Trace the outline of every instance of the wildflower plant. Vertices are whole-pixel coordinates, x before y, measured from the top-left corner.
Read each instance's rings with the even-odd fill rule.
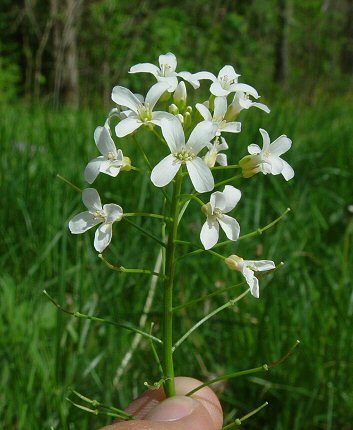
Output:
[[[87,209],[72,218],[68,225],[72,234],[81,234],[98,225],[94,240],[94,247],[103,261],[114,270],[158,276],[164,296],[162,305],[163,323],[161,334],[151,334],[130,325],[123,327],[137,332],[150,339],[154,347],[154,355],[160,360],[161,378],[157,385],[163,385],[167,397],[175,395],[173,354],[194,330],[218,313],[235,303],[249,293],[257,299],[260,295],[258,272],[272,273],[278,266],[271,260],[246,260],[252,256],[224,255],[221,251],[223,246],[236,243],[239,239],[255,235],[271,227],[283,217],[287,212],[261,229],[241,236],[241,217],[237,215],[236,207],[247,195],[234,186],[236,180],[240,183],[258,173],[278,175],[282,174],[287,181],[295,175],[290,165],[280,157],[291,147],[291,140],[283,134],[271,144],[269,134],[263,129],[259,130],[263,140],[262,150],[256,143],[248,146],[249,154],[239,160],[242,150],[240,146],[241,127],[240,116],[242,110],[256,107],[267,113],[271,112],[266,105],[253,101],[259,98],[257,91],[249,85],[239,82],[240,76],[231,65],[224,66],[217,75],[204,71],[193,73],[185,71],[177,72],[177,60],[174,54],[168,53],[159,57],[159,64],[143,63],[131,67],[130,74],[152,74],[157,80],[148,90],[145,98],[121,86],[115,86],[112,91],[112,99],[116,105],[103,125],[95,128],[94,141],[101,155],[87,163],[83,176],[90,185],[96,181],[99,173],[109,175],[111,180],[118,185],[121,175],[131,175],[131,183],[136,175],[148,175],[161,199],[162,213],[125,213],[123,200],[102,204],[97,189],[89,187],[82,191],[82,200]],[[201,300],[196,299],[188,303],[174,303],[174,292],[178,287],[176,280],[180,266],[177,262],[186,257],[193,257],[199,254],[204,258],[214,258],[234,272],[234,279],[245,280],[246,289],[243,293],[207,315],[178,340],[174,339],[173,320],[179,309]],[[154,218],[156,223],[161,223],[161,234],[158,238],[142,226],[138,227],[139,231],[153,239],[158,247],[162,248],[163,263],[159,272],[143,268],[129,269],[109,263],[103,253],[119,233],[122,219],[141,216]],[[184,214],[198,205],[200,209],[193,214],[194,219],[199,220],[200,230],[194,241],[180,235]],[[122,140],[132,136],[142,154],[141,159],[132,159],[120,149]],[[151,133],[153,140],[153,152],[159,154],[159,160],[156,165],[149,158],[151,151],[138,142],[142,128]],[[209,99],[203,102],[199,99],[194,106],[189,104],[189,90],[193,100],[197,98],[197,91],[203,80],[209,83]],[[230,133],[236,133],[237,145],[226,142]],[[244,372],[249,373],[266,370],[272,365],[265,365]],[[215,180],[220,170],[229,177],[220,181]],[[133,419],[121,410],[116,415],[123,419]],[[217,378],[217,380],[242,374],[238,372]],[[210,291],[209,297],[218,293]],[[85,397],[81,396],[81,400],[90,401]],[[85,317],[82,313],[74,316]]]

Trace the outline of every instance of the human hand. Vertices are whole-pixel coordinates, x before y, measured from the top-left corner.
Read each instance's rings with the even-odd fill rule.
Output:
[[[142,394],[142,396],[132,402],[126,410],[129,413],[139,418],[138,419],[124,422],[116,422],[99,430],[220,430],[223,423],[223,413],[219,400],[213,391],[208,387],[204,387],[188,398],[184,395],[203,383],[195,379],[187,377],[176,377],[175,380],[177,396],[166,399],[163,388],[156,390],[149,390]]]

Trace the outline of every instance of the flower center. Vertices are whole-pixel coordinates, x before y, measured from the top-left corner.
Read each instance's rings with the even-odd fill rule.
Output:
[[[219,79],[221,85],[223,89],[229,89],[230,85],[234,83],[234,79],[231,79],[227,76],[229,75],[225,75],[220,78]]]
[[[162,64],[161,67],[161,76],[166,77],[168,76],[171,70],[171,66],[168,64]]]
[[[108,154],[108,157],[107,158],[112,161],[117,159],[116,155],[114,154],[115,153],[110,151]]]
[[[223,215],[222,211],[218,208],[215,208],[213,213],[216,218],[221,219],[222,219],[224,215]]]
[[[187,148],[183,148],[181,151],[175,152],[173,154],[175,158],[183,162],[190,161],[196,158],[196,156],[194,152],[193,153],[192,148],[186,149]]]
[[[265,151],[264,154],[265,157],[270,158],[271,157],[271,153],[269,149]]]
[[[149,103],[144,103],[146,104],[141,104],[138,108],[138,112],[140,119],[142,122],[146,122],[152,120],[152,110],[149,105]]]
[[[106,216],[103,210],[97,210],[97,211],[93,213],[94,217],[94,219],[98,220],[105,221],[106,217]]]

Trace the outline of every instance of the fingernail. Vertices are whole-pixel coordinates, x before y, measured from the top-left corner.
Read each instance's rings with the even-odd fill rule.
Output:
[[[162,402],[151,411],[145,418],[146,419],[154,421],[175,421],[185,417],[191,414],[197,405],[199,403],[193,399],[189,397],[183,396],[174,396],[167,399]]]

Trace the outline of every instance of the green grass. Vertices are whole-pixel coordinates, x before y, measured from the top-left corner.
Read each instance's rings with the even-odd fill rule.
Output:
[[[227,418],[243,415],[268,400],[269,406],[247,422],[246,428],[279,430],[350,429],[353,421],[353,367],[351,358],[353,325],[352,266],[352,216],[346,208],[353,203],[353,116],[352,99],[341,100],[320,100],[311,106],[301,105],[299,101],[288,103],[277,102],[269,116],[253,110],[241,117],[244,132],[229,141],[235,163],[244,153],[247,145],[260,140],[259,127],[265,128],[273,139],[284,132],[294,141],[293,148],[285,157],[295,169],[296,177],[288,184],[281,178],[261,175],[235,183],[244,193],[235,213],[244,234],[270,222],[290,206],[293,211],[275,227],[262,235],[239,243],[224,250],[225,254],[238,253],[249,259],[263,258],[286,263],[275,275],[261,281],[260,300],[248,297],[212,320],[191,336],[175,353],[176,373],[196,376],[203,380],[223,373],[250,368],[279,359],[298,338],[302,346],[284,363],[267,373],[235,379],[217,387]],[[1,112],[0,129],[2,155],[0,174],[1,191],[0,318],[0,382],[3,389],[0,395],[0,421],[6,429],[93,429],[110,421],[106,417],[90,415],[72,406],[65,400],[70,386],[92,398],[123,407],[144,388],[143,382],[159,380],[159,374],[148,342],[142,342],[127,367],[118,387],[113,387],[112,380],[135,335],[115,328],[73,318],[59,312],[41,293],[44,288],[64,307],[111,319],[124,319],[137,324],[149,290],[148,278],[141,275],[118,274],[106,268],[94,252],[91,233],[74,237],[68,233],[67,222],[74,213],[83,210],[80,195],[55,177],[59,173],[80,187],[84,187],[82,173],[87,161],[97,155],[92,136],[95,126],[104,122],[104,112],[55,112],[43,107],[14,106]],[[216,290],[217,285],[237,284],[241,278],[211,257],[201,256],[183,260],[176,293],[177,304]],[[114,201],[122,205],[125,211],[160,211],[160,196],[144,176],[134,176],[124,173],[114,181],[101,175],[95,184],[106,202]],[[111,261],[130,267],[153,267],[158,251],[153,242],[122,223],[114,227],[113,246],[105,253]],[[207,312],[238,294],[242,288],[181,311],[176,323],[177,338]],[[182,236],[196,241],[203,219],[196,204],[191,202]],[[157,286],[155,299],[147,320],[156,322],[155,335],[161,327],[160,290]],[[142,220],[140,224],[159,235],[158,220]],[[123,145],[129,155],[137,155],[130,140]]]

